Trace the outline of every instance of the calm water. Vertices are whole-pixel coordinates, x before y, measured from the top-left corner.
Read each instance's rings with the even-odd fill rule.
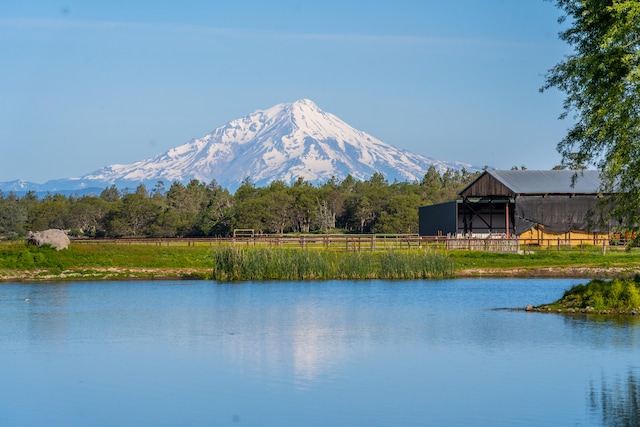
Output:
[[[0,426],[413,426],[638,425],[640,394],[640,319],[594,319],[493,309],[551,302],[579,280],[471,280],[439,281],[298,282],[223,284],[212,282],[104,282],[24,284],[0,284]]]

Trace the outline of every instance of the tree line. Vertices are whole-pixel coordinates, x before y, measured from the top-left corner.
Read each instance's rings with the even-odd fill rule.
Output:
[[[132,192],[111,186],[104,189],[99,195],[67,196],[60,194],[48,194],[40,200],[33,191],[19,197],[13,193],[4,194],[0,190],[0,236],[21,237],[28,231],[38,231],[53,228],[68,230],[71,235],[82,237],[193,237],[230,236],[234,229],[252,229],[259,233],[313,232],[318,233],[418,233],[418,206],[454,200],[460,190],[478,175],[465,170],[440,172],[431,165],[420,182],[390,182],[379,172],[364,181],[357,180],[349,175],[341,181],[333,178],[322,185],[315,186],[300,178],[291,185],[276,181],[266,187],[256,187],[249,178],[245,179],[233,195],[214,181],[208,184],[194,179],[186,184],[172,182],[167,190],[162,180],[150,189],[141,184]]]

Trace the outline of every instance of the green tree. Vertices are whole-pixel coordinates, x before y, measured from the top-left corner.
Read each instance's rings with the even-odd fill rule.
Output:
[[[440,174],[434,165],[430,165],[422,180],[420,184],[423,189],[425,193],[425,199],[430,194],[434,193],[442,187],[441,175]]]
[[[101,192],[100,197],[102,199],[108,202],[115,202],[120,199],[120,193],[118,189],[115,185],[111,185],[111,186],[106,188]]]
[[[211,202],[213,196],[211,188],[196,179],[192,179],[186,186],[179,182],[174,182],[166,194],[166,213],[163,219],[165,223],[165,227],[175,227],[177,235],[182,236],[193,236],[202,235],[202,218]]]
[[[111,210],[105,216],[105,228],[110,236],[119,237],[142,237],[151,235],[152,226],[158,218],[160,214],[160,207],[150,199],[137,192],[130,194],[126,194],[117,202],[113,205]]]
[[[61,194],[47,194],[43,200],[33,204],[28,212],[27,226],[30,231],[39,231],[53,228],[58,229],[66,229],[70,228],[68,222],[69,203],[66,197]]]
[[[25,205],[21,203],[19,198],[12,191],[5,198],[0,192],[0,235],[10,236],[11,235],[23,235],[25,232],[24,226],[27,220],[27,209]]]
[[[105,233],[101,226],[104,217],[109,209],[109,203],[103,199],[95,196],[84,196],[80,198],[70,198],[69,203],[67,224],[70,229],[89,236],[98,236]]]
[[[317,229],[326,232],[336,227],[336,223],[337,217],[341,217],[344,211],[345,191],[341,185],[333,175],[332,178],[319,188],[318,194],[316,219],[317,223]]]
[[[172,235],[183,236],[189,233],[192,226],[189,221],[188,215],[189,207],[187,200],[187,194],[185,186],[180,182],[174,181],[165,195],[165,199],[166,209],[163,210],[158,220],[162,225],[161,227],[162,231],[156,230],[161,235]]]
[[[262,230],[267,232],[276,233],[283,233],[291,230],[293,213],[292,210],[294,200],[287,185],[281,181],[274,181],[270,186],[262,189],[258,194],[258,198],[256,201],[261,208]]]
[[[203,212],[198,225],[198,228],[202,235],[211,236],[228,236],[231,232],[231,223],[234,203],[231,195],[228,190],[221,187],[213,180],[208,187],[211,194],[210,200]]]
[[[310,233],[311,225],[316,222],[316,218],[318,214],[317,193],[317,189],[303,178],[299,178],[289,189],[289,193],[293,200],[290,215],[293,231]]]
[[[371,231],[375,225],[374,222],[377,216],[374,208],[370,200],[367,196],[363,196],[365,197],[360,198],[354,206],[355,209],[353,215],[353,219],[357,221],[357,225],[359,233],[363,233],[366,231]]]
[[[572,52],[548,71],[542,91],[555,87],[566,94],[561,117],[575,120],[566,135],[557,145],[564,163],[582,166],[594,165],[601,171],[602,191],[611,194],[612,217],[621,218],[627,224],[637,224],[640,219],[640,136],[640,3],[636,0],[555,0],[557,7],[564,13],[558,22],[565,22],[569,25],[558,36],[572,48]]]
[[[240,186],[236,191],[234,195],[235,206],[232,221],[232,227],[236,229],[245,229],[264,230],[265,227],[263,219],[264,206],[260,206],[257,201],[259,194],[259,190],[251,180],[247,177],[243,181]]]
[[[378,233],[391,233],[395,234],[410,233],[418,233],[418,208],[420,204],[420,197],[415,194],[407,194],[403,195],[393,196],[389,201],[385,209],[381,214],[374,231]]]

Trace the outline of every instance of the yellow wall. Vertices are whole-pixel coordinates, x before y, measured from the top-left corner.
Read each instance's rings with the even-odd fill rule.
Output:
[[[544,230],[544,227],[538,225],[530,230],[519,235],[520,244],[529,245],[538,245],[543,247],[550,246],[558,246],[558,244],[564,246],[574,246],[584,244],[596,245],[600,246],[604,243],[608,245],[609,233],[601,233],[581,231],[573,231],[565,233],[552,233]]]

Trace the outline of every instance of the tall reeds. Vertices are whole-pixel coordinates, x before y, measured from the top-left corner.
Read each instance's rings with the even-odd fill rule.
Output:
[[[252,248],[220,247],[213,250],[214,267],[212,276],[216,280],[230,281],[245,280],[319,280],[342,279],[424,279],[453,277],[454,263],[447,256],[431,251],[348,252],[340,252],[271,248]]]

